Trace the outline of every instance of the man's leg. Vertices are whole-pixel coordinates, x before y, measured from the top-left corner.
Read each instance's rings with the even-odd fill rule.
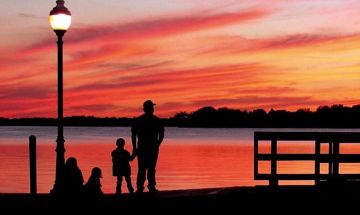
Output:
[[[121,194],[122,179],[122,176],[117,176],[117,183],[116,190],[116,194]]]
[[[133,188],[131,179],[130,175],[126,175],[128,176],[125,176],[125,179],[127,183],[127,186],[129,193],[133,193],[134,192],[134,188]]]
[[[136,186],[137,184],[137,192],[142,192],[144,190],[144,186],[146,173],[146,166],[144,161],[145,161],[143,156],[139,154],[137,157],[138,159],[138,168],[137,181]]]
[[[157,192],[158,190],[156,188],[156,175],[155,177],[156,171],[156,167],[158,156],[158,149],[156,149],[153,153],[149,160],[148,175],[147,173],[148,183],[148,188],[150,192]]]

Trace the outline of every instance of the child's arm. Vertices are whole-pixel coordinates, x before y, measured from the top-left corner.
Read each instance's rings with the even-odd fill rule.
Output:
[[[129,161],[133,161],[134,160],[136,156],[136,152],[130,155],[129,153],[130,157],[129,155]]]

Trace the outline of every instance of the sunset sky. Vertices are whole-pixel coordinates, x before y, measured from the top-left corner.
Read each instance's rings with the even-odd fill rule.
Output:
[[[143,101],[150,98],[157,104],[156,111],[159,116],[166,117],[181,111],[191,112],[204,106],[226,107],[250,110],[259,108],[295,110],[299,108],[309,108],[313,110],[322,105],[342,104],[351,106],[360,103],[360,0],[68,0],[64,2],[72,14],[72,25],[64,37],[64,116],[76,115],[113,116],[135,116],[140,114]],[[0,0],[0,73],[0,117],[57,117],[57,55],[56,36],[49,26],[48,13],[56,5],[55,0]]]

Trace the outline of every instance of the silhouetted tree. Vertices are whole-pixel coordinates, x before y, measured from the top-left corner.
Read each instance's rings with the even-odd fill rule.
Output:
[[[190,126],[201,127],[213,127],[217,124],[216,121],[218,120],[217,117],[217,111],[215,108],[208,106],[206,107],[204,107],[192,113],[189,118]]]
[[[257,109],[247,114],[250,116],[249,123],[250,126],[248,127],[267,127],[268,123],[269,123],[268,120],[266,111],[262,109]]]
[[[175,115],[172,119],[173,119],[175,125],[180,126],[180,127],[187,126],[189,118],[189,114],[188,114],[185,112],[180,112],[176,114]]]

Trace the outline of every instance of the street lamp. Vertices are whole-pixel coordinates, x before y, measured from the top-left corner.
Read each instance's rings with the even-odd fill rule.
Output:
[[[58,38],[57,44],[58,48],[58,117],[57,121],[58,131],[56,150],[56,175],[54,187],[51,193],[62,193],[64,186],[64,178],[65,156],[65,152],[63,130],[63,43],[62,38],[70,26],[71,22],[71,13],[64,5],[65,2],[62,0],[56,0],[57,5],[51,11],[49,17],[50,24],[52,28],[56,34]]]

